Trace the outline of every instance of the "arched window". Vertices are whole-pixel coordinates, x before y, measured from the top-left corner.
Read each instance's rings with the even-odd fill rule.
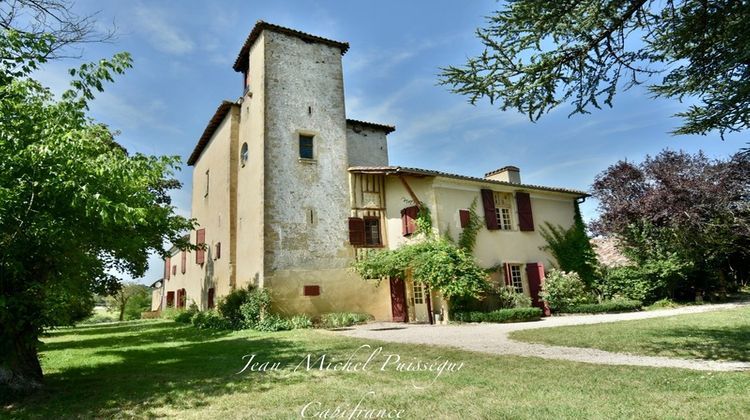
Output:
[[[244,167],[245,166],[248,159],[248,147],[247,143],[243,143],[240,154],[240,162],[242,167]]]

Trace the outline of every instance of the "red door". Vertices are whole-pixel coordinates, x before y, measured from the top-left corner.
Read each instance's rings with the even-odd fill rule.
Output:
[[[175,296],[175,292],[173,291],[168,291],[170,292],[167,292],[166,301],[166,305],[169,309],[170,308],[174,307]]]
[[[550,309],[546,302],[540,299],[539,293],[540,294],[544,280],[544,267],[542,263],[527,263],[526,265],[528,284],[533,306],[541,308],[544,312],[544,316],[550,316]]]
[[[408,320],[406,301],[405,283],[402,279],[394,277],[390,277],[390,287],[392,310],[392,320],[395,322],[407,322]]]

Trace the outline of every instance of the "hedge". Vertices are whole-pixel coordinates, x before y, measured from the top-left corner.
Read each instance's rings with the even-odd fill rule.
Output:
[[[458,312],[453,314],[453,318],[457,321],[466,322],[480,322],[497,323],[516,322],[535,321],[540,319],[542,315],[542,310],[538,308],[532,307],[530,308],[522,308],[502,309],[489,312]]]
[[[613,300],[609,301],[604,301],[600,303],[592,304],[583,304],[574,306],[566,309],[564,312],[569,313],[606,313],[629,312],[637,311],[641,309],[643,305],[642,301],[632,300]]]

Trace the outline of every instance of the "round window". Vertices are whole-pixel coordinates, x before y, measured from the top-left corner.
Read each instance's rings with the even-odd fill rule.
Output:
[[[244,167],[248,159],[248,147],[247,143],[243,143],[242,148],[241,146],[240,159],[241,165]]]

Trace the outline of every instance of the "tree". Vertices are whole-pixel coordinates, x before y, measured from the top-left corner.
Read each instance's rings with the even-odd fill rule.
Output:
[[[107,298],[107,306],[112,310],[119,311],[119,321],[123,321],[126,317],[126,312],[129,319],[136,319],[140,318],[140,313],[147,310],[150,304],[149,297],[149,288],[141,284],[131,282],[123,284],[118,291]]]
[[[578,203],[575,203],[574,224],[567,229],[561,226],[555,226],[547,221],[540,231],[541,236],[548,242],[542,249],[550,252],[557,262],[558,268],[564,272],[574,272],[578,274],[587,287],[591,288],[594,284],[598,264],[596,255],[586,232],[586,227],[581,215]]]
[[[170,241],[184,248],[191,248],[182,237],[184,231],[194,228],[194,221],[176,215],[166,191],[180,185],[172,176],[179,164],[179,157],[159,157],[131,154],[115,142],[113,133],[104,125],[94,121],[86,115],[88,102],[104,83],[131,66],[129,54],[118,54],[112,59],[84,65],[72,72],[72,87],[58,99],[30,76],[30,72],[49,57],[58,41],[50,34],[33,39],[5,27],[0,34],[0,192],[0,291],[0,384],[14,388],[36,388],[42,385],[42,373],[37,354],[38,338],[45,328],[70,324],[87,316],[93,305],[92,293],[111,294],[119,287],[118,280],[108,273],[114,270],[138,277],[147,269],[147,255],[152,251],[166,255],[163,243]]]
[[[662,75],[661,81],[648,87],[655,96],[680,100],[695,99],[696,103],[676,115],[683,119],[683,125],[675,130],[674,134],[703,134],[716,129],[722,135],[747,129],[750,125],[750,20],[750,2],[730,0],[565,0],[557,1],[509,0],[506,6],[488,18],[486,27],[478,29],[476,33],[484,45],[484,51],[478,56],[469,58],[464,67],[450,66],[442,70],[441,83],[450,86],[453,92],[468,96],[472,104],[482,98],[488,98],[491,103],[498,102],[503,110],[516,109],[534,121],[561,104],[569,102],[575,107],[571,114],[585,113],[604,104],[611,107],[618,88],[641,84],[656,74]]]
[[[666,282],[665,287],[672,293],[687,297],[689,293],[718,290],[726,287],[726,281],[741,282],[734,261],[747,261],[750,254],[750,159],[739,153],[727,160],[710,160],[701,153],[695,155],[666,150],[654,157],[647,156],[641,164],[620,161],[597,176],[592,188],[593,196],[599,200],[600,217],[592,226],[597,233],[616,236],[627,255],[641,267],[647,267]]]

